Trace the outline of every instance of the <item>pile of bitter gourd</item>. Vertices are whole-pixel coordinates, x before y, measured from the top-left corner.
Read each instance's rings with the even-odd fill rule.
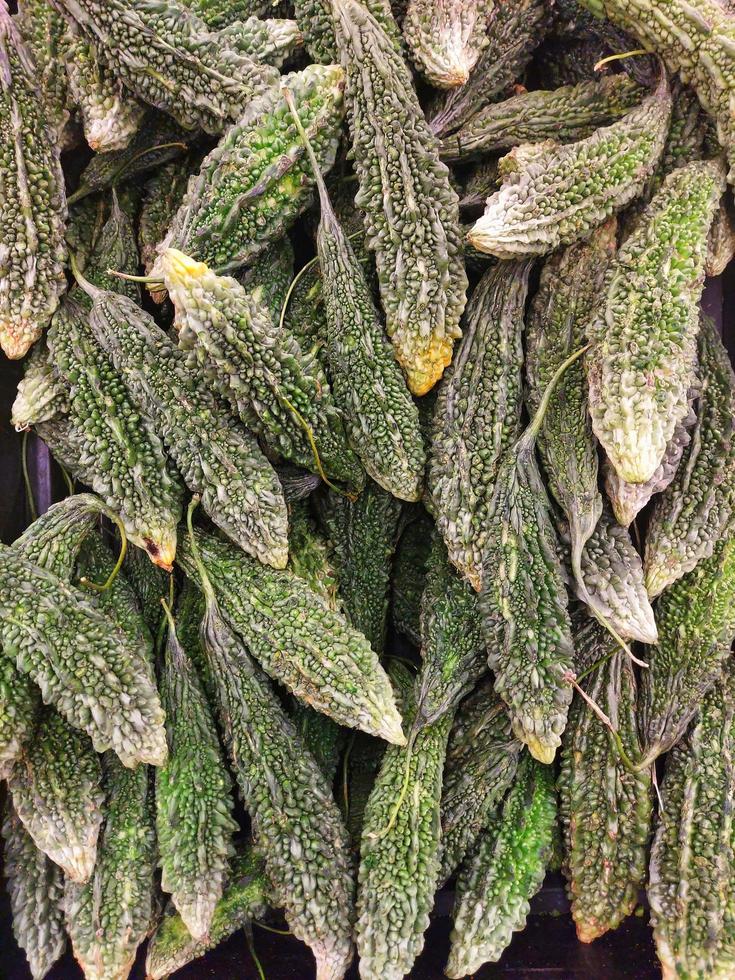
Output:
[[[0,342],[8,358],[25,358],[11,423],[45,441],[66,477],[70,492],[0,551],[0,776],[5,782],[2,836],[14,931],[34,978],[43,978],[69,945],[88,980],[124,980],[144,942],[148,976],[165,978],[228,936],[277,910],[314,955],[318,980],[340,980],[356,956],[364,980],[399,980],[422,951],[436,892],[449,882],[455,897],[447,977],[464,977],[502,956],[550,867],[562,867],[580,941],[598,939],[646,901],[665,978],[735,977],[735,375],[716,328],[699,310],[705,277],[719,275],[735,253],[735,218],[728,181],[735,165],[735,11],[715,0],[184,0],[21,0],[13,12],[0,0]]]

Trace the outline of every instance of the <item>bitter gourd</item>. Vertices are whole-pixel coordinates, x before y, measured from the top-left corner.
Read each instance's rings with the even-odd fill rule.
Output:
[[[652,792],[650,771],[629,772],[622,763],[608,732],[587,702],[577,696],[572,705],[561,749],[560,804],[564,836],[563,863],[578,939],[589,943],[617,925],[634,910],[646,871],[646,851],[650,831]],[[615,728],[629,759],[637,760],[640,748],[636,725],[636,683],[630,660],[602,626],[589,619],[575,635],[575,666],[578,672],[594,669],[582,683],[586,693],[604,711]]]
[[[556,804],[553,775],[549,768],[526,756],[520,762],[515,783],[511,788],[500,813],[482,834],[475,851],[458,880],[450,951],[445,973],[449,978],[459,978],[472,974],[485,963],[497,961],[510,942],[513,931],[523,928],[529,909],[529,899],[541,888],[551,850]]]
[[[275,323],[280,322],[281,313],[290,285],[294,278],[294,251],[289,239],[285,237],[265,248],[237,277],[248,293],[254,293],[257,299],[266,305]]]
[[[66,286],[64,267],[66,256],[64,231],[67,209],[58,137],[39,97],[35,66],[4,1],[0,8],[0,197],[4,202],[0,222],[0,274],[4,282],[0,301],[0,345],[8,358],[22,358],[46,327]]]
[[[4,845],[4,863],[3,872],[7,880],[11,908],[13,933],[18,944],[25,953],[33,980],[43,980],[53,965],[62,955],[66,946],[62,905],[64,886],[62,870],[36,847],[11,805],[7,800],[2,829]]]
[[[646,91],[625,73],[557,88],[553,91],[537,90],[522,93],[504,101],[492,104],[474,114],[465,126],[442,140],[440,147],[441,158],[447,161],[463,161],[523,143],[537,143],[551,138],[560,143],[569,143],[589,137],[600,127],[614,123],[640,102]]]
[[[315,61],[329,64],[339,60],[331,0],[294,0],[294,14],[304,34],[304,42],[309,56]],[[391,40],[397,51],[402,52],[402,36],[394,17],[389,0],[366,0],[364,6],[372,14]]]
[[[156,846],[153,795],[147,766],[140,766],[134,770],[125,769],[111,752],[103,758],[106,798],[106,817],[98,848],[98,858],[91,878],[85,885],[66,880],[64,899],[66,923],[74,954],[87,980],[123,980],[131,970],[137,949],[148,933],[153,912],[154,876],[156,857]]]
[[[97,752],[112,747],[129,766],[145,761],[158,766],[165,761],[166,750],[163,714],[151,671],[145,670],[146,653],[115,628],[114,623],[87,600],[81,592],[20,555],[16,549],[2,546],[0,550],[0,606],[4,620],[0,634],[4,655],[13,658],[17,666],[37,683],[46,702],[53,704],[70,723],[90,735]],[[73,687],[66,679],[71,675],[75,678]]]
[[[316,361],[275,323],[264,303],[229,276],[218,276],[205,264],[197,261],[170,247],[160,254],[157,265],[176,310],[180,347],[191,350],[196,362],[221,380],[217,387],[245,422],[271,446],[294,463],[359,488],[363,480],[362,468],[346,439],[341,417],[327,382]]]
[[[442,840],[440,884],[444,884],[474,848],[477,840],[514,780],[523,745],[512,735],[510,721],[504,705],[493,690],[492,680],[479,684],[474,693],[462,703],[451,732],[447,753],[441,803]]]
[[[439,815],[442,775],[448,735],[453,713],[449,711],[436,721],[422,728],[407,747],[388,747],[366,806],[362,831],[358,880],[356,939],[361,975],[366,980],[399,980],[409,972],[423,947],[439,871],[440,820]],[[416,710],[415,694],[413,690],[406,706],[406,721],[410,728]]]
[[[313,175],[291,113],[278,87],[274,87],[252,101],[202,164],[199,173],[190,180],[186,195],[160,248],[173,247],[223,273],[247,264],[272,241],[279,240],[312,200]],[[313,65],[281,79],[291,92],[322,169],[331,169],[339,141],[343,110],[344,71],[337,65]],[[160,274],[154,265],[152,276]]]
[[[234,858],[225,890],[215,909],[208,936],[204,941],[194,940],[171,903],[167,906],[163,917],[149,943],[146,961],[146,975],[152,980],[163,980],[227,938],[265,911],[267,896],[267,883],[264,876],[262,858],[249,848]]]
[[[647,652],[648,669],[642,674],[639,722],[646,762],[651,762],[678,742],[705,695],[722,673],[735,633],[735,540],[731,537],[719,542],[709,558],[704,559],[690,572],[667,589],[657,604],[656,612],[660,641]]]
[[[411,57],[421,74],[436,88],[453,89],[466,83],[481,54],[491,41],[488,32],[495,6],[494,0],[441,0],[435,3],[430,0],[409,0],[402,26],[403,33],[410,50]]]
[[[346,785],[343,789],[341,802],[352,845],[358,850],[363,828],[365,809],[386,750],[386,744],[379,739],[357,732],[345,751],[344,764],[346,771]]]
[[[188,8],[211,29],[216,29],[229,26],[234,23],[252,17],[261,17],[272,7],[276,5],[269,0],[182,0],[183,4]]]
[[[191,160],[188,155],[165,164],[152,175],[145,184],[143,201],[138,224],[138,245],[141,261],[147,274],[152,268],[156,258],[156,247],[165,236],[172,218],[178,209],[185,193],[190,173]],[[160,295],[153,293],[153,299],[163,299]]]
[[[247,550],[262,560],[283,568],[287,559],[286,506],[276,475],[252,436],[233,421],[220,401],[201,387],[198,378],[186,367],[185,357],[159,328],[153,319],[128,298],[97,289],[86,282],[85,289],[94,297],[89,322],[97,341],[110,358],[123,381],[133,402],[150,421],[190,490],[202,494],[203,506],[215,523]]]
[[[427,568],[431,544],[431,534],[432,524],[427,515],[420,510],[418,514],[408,522],[401,534],[396,548],[391,577],[391,617],[395,628],[417,646],[421,644],[420,613],[421,600],[425,585]]]
[[[333,491],[326,490],[317,498],[317,510],[332,548],[332,560],[337,572],[343,611],[354,628],[364,635],[375,652],[382,655],[385,641],[391,568],[397,542],[401,505],[394,497],[370,480],[356,501],[351,501]]]
[[[156,771],[156,825],[162,890],[171,894],[173,903],[192,937],[199,942],[205,939],[209,933],[216,906],[223,893],[228,861],[233,852],[231,838],[237,827],[232,816],[231,780],[226,768],[210,709],[193,666],[179,641],[172,622],[169,629],[159,681],[163,706],[169,720],[167,729],[169,756],[166,765]]]
[[[587,360],[590,413],[594,430],[619,476],[636,484],[649,480],[661,463],[676,426],[688,413],[688,392],[694,381],[696,365],[696,339],[699,321],[698,301],[703,287],[707,234],[724,186],[724,168],[719,160],[691,163],[669,174],[636,228],[625,241],[607,272],[603,299],[589,330],[594,343]]]
[[[230,544],[196,530],[195,537],[226,619],[267,673],[287,686],[303,701],[347,727],[357,727],[397,744],[404,743],[401,724],[388,679],[364,637],[349,626],[343,616],[334,611],[297,576],[287,570],[277,571],[255,561]],[[196,568],[189,543],[181,540],[176,559],[188,575],[195,575]]]
[[[579,240],[635,199],[656,167],[663,149],[671,110],[671,97],[667,78],[663,69],[658,83],[640,104],[615,123],[597,130],[585,139],[563,146],[549,140],[540,144],[522,144],[501,160],[502,186],[488,201],[484,215],[476,222],[466,239],[478,250],[503,258],[548,253]]]
[[[415,501],[422,496],[425,456],[417,409],[394,357],[374,304],[370,288],[359,260],[334,212],[317,160],[299,120],[298,128],[303,133],[318,189],[321,213],[317,234],[317,245],[326,315],[326,349],[335,400],[343,414],[347,436],[369,475],[382,487],[400,499]]]
[[[66,239],[69,252],[74,255],[78,266],[82,271],[94,249],[100,233],[109,215],[110,196],[98,193],[83,198],[70,206],[66,228]]]
[[[721,275],[735,256],[735,214],[731,195],[729,190],[722,198],[716,212],[709,232],[705,265],[705,272],[707,277],[715,277]]]
[[[668,757],[662,789],[662,807],[651,853],[648,893],[654,937],[665,980],[677,978],[725,978],[732,974],[733,960],[728,918],[733,888],[733,752],[735,748],[735,706],[732,693],[732,668],[728,669],[723,679],[703,700],[698,718],[683,740]]]
[[[53,708],[45,707],[40,714],[35,732],[9,776],[8,783],[15,810],[37,847],[64,870],[65,875],[73,881],[85,882],[90,876],[95,864],[98,836],[103,817],[104,795],[101,788],[102,774],[98,758],[88,737],[74,730]]]
[[[451,359],[453,343],[460,335],[459,320],[464,308],[467,280],[462,261],[457,196],[449,184],[447,168],[439,161],[436,143],[426,123],[413,88],[409,70],[378,22],[357,0],[337,0],[334,10],[338,45],[347,80],[346,97],[359,190],[354,203],[364,211],[368,247],[374,251],[387,331],[413,394],[423,395],[436,384]]]
[[[699,384],[697,416],[689,445],[669,487],[659,500],[652,514],[647,535],[644,567],[646,586],[651,596],[656,596],[710,555],[717,543],[732,525],[735,502],[735,378],[728,355],[710,319],[702,318],[698,343],[699,357]]]
[[[127,550],[122,568],[122,572],[136,597],[141,616],[151,635],[156,637],[163,612],[160,600],[169,596],[169,576],[160,568],[149,561],[146,552],[133,546]]]
[[[18,384],[16,396],[11,411],[11,422],[17,431],[24,431],[32,426],[68,412],[69,404],[69,389],[58,376],[52,365],[45,339],[42,339],[34,345],[24,363],[24,377]]]
[[[16,24],[34,63],[34,77],[43,106],[44,114],[60,140],[64,141],[64,129],[69,119],[67,81],[65,65],[68,49],[67,24],[65,19],[54,7],[50,0],[18,0]]]
[[[216,134],[238,118],[250,100],[278,82],[278,71],[237,49],[237,35],[207,32],[202,22],[176,1],[135,0],[58,0],[98,49],[100,56],[113,74],[141,100],[169,113],[184,127]]]
[[[477,603],[477,595],[457,573],[449,561],[446,548],[440,536],[435,531],[427,568],[426,583],[421,601],[421,646],[422,664],[416,684],[416,726],[423,726],[434,723],[447,712],[453,712],[463,697],[470,692],[487,669],[486,643]]]
[[[447,545],[450,560],[477,590],[482,583],[482,556],[487,534],[487,514],[501,457],[519,436],[522,403],[523,319],[531,262],[502,263],[488,270],[472,293],[464,319],[464,335],[438,394],[432,429],[432,440],[427,482],[438,527]]]

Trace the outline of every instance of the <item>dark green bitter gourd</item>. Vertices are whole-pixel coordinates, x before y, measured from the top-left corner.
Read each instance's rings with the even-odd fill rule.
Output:
[[[98,858],[91,878],[85,885],[66,880],[64,899],[66,925],[75,957],[88,980],[103,980],[127,977],[132,967],[138,947],[148,934],[153,914],[154,876],[156,864],[156,844],[153,793],[147,766],[139,766],[134,770],[124,769],[114,754],[107,752],[103,760],[106,797],[106,816],[98,847]]]
[[[510,942],[514,931],[523,928],[529,911],[529,901],[542,885],[551,851],[556,811],[556,800],[552,770],[526,755],[520,762],[516,779],[498,815],[489,822],[458,880],[450,951],[445,973],[449,978],[459,978],[473,974],[486,962],[496,962]]]
[[[288,236],[270,245],[257,256],[237,277],[247,292],[251,293],[267,307],[275,323],[280,323],[281,312],[290,286],[294,278],[294,251]]]
[[[431,534],[432,524],[428,516],[420,508],[417,516],[408,521],[399,538],[392,567],[390,601],[392,622],[396,629],[405,636],[416,646],[420,646],[421,640],[420,613],[421,601],[425,585],[427,569],[431,545]]]
[[[18,0],[16,24],[32,58],[35,69],[34,76],[46,118],[55,131],[64,149],[68,148],[66,142],[65,128],[69,119],[68,88],[65,62],[68,56],[68,31],[66,19],[54,7],[50,0]]]
[[[329,64],[339,60],[338,46],[335,36],[335,26],[331,0],[294,0],[294,14],[303,32],[306,49],[311,59],[325,64]],[[391,40],[397,51],[402,52],[402,36],[394,18],[389,0],[366,0],[364,6],[375,18]]]
[[[294,118],[305,142],[317,184],[320,202],[320,219],[317,234],[317,246],[326,314],[326,352],[335,401],[342,412],[348,439],[368,473],[375,482],[398,498],[415,502],[422,494],[425,457],[418,412],[384,331],[360,262],[335,214],[316,158],[289,93],[287,100],[293,108]]]
[[[523,319],[531,262],[503,263],[487,271],[471,295],[463,322],[464,335],[438,392],[433,422],[427,482],[437,526],[447,546],[450,560],[477,591],[482,583],[482,556],[488,532],[488,512],[502,456],[519,436],[521,427],[523,350],[522,345]]]
[[[413,395],[423,395],[436,384],[451,359],[454,342],[460,336],[459,320],[464,308],[467,281],[462,260],[457,196],[450,186],[447,168],[439,161],[436,143],[426,123],[414,90],[409,69],[376,19],[356,0],[335,0],[334,11],[338,48],[347,79],[346,99],[353,142],[354,160],[360,188],[354,203],[364,211],[368,246],[375,254],[382,304],[386,314],[386,328]]]
[[[159,567],[150,562],[146,552],[133,546],[128,548],[123,565],[122,571],[136,597],[142,618],[151,635],[156,637],[163,614],[160,599],[169,597],[169,576]]]
[[[0,302],[0,346],[8,358],[22,358],[46,327],[66,286],[64,267],[66,256],[64,229],[67,211],[64,178],[61,168],[59,140],[52,121],[46,116],[43,102],[39,95],[36,68],[4,1],[0,5],[0,198],[4,203],[0,217],[0,274],[4,282]]]
[[[3,873],[7,880],[14,937],[20,948],[24,951],[33,980],[43,980],[67,947],[63,910],[64,881],[62,870],[37,848],[14,810],[11,802],[6,800],[2,831],[4,850]]]
[[[404,744],[401,722],[387,676],[364,636],[351,627],[341,614],[330,609],[322,597],[311,591],[302,579],[287,570],[278,571],[253,560],[232,545],[197,530],[195,538],[213,585],[225,619],[240,636],[250,652],[273,678],[285,684],[300,699],[345,726],[359,728],[397,744]],[[176,560],[188,575],[195,575],[196,568],[190,544],[181,540]]]
[[[233,819],[232,786],[220,746],[214,720],[194,667],[181,644],[171,620],[159,680],[163,705],[168,721],[167,731],[169,751],[167,764],[156,771],[156,825],[162,890],[172,895],[172,901],[193,939],[203,942],[209,934],[216,907],[223,894],[229,859],[234,850],[231,839],[238,826]]]
[[[192,162],[190,156],[183,156],[160,167],[145,183],[142,205],[138,223],[137,237],[140,260],[147,274],[151,271],[156,259],[156,248],[166,235],[169,226],[184,197],[190,174]],[[156,301],[162,301],[164,297],[162,292],[152,292],[152,298]]]
[[[671,97],[666,73],[662,70],[658,84],[639,104],[614,124],[599,129],[585,139],[564,146],[550,140],[539,144],[526,143],[517,147],[501,161],[502,185],[488,200],[484,214],[475,224],[467,237],[469,244],[483,252],[505,259],[526,255],[547,254],[584,237],[636,198],[655,169],[663,150],[671,109]]]

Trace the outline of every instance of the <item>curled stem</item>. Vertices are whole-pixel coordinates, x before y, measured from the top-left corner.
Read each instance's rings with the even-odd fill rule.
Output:
[[[608,730],[615,746],[619,758],[625,769],[634,774],[640,772],[640,765],[633,762],[624,747],[619,733],[606,713],[600,707],[580,686],[576,677],[572,671],[567,671],[564,676],[564,680],[568,681],[577,692],[589,706],[598,718]]]
[[[103,512],[117,526],[120,533],[121,542],[119,555],[117,561],[106,582],[101,584],[90,581],[85,575],[80,578],[80,583],[86,587],[96,592],[101,593],[108,591],[111,587],[116,579],[122,567],[127,551],[127,535],[123,523],[119,517],[109,510],[105,509]]]

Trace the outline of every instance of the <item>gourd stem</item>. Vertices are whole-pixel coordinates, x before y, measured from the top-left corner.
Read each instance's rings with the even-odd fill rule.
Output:
[[[528,426],[521,439],[528,442],[534,442],[542,426],[551,398],[558,383],[568,368],[590,349],[591,344],[587,343],[566,358],[557,369],[547,385],[534,417]]]
[[[603,67],[612,62],[625,59],[630,57],[644,55],[648,55],[652,53],[644,49],[640,48],[621,53],[612,54],[601,59],[595,64],[593,70],[598,71]]]
[[[112,269],[107,269],[106,273],[122,280],[146,284],[153,284],[163,286],[165,282],[161,279],[150,276],[143,276],[128,274]]]
[[[246,940],[251,957],[257,969],[260,980],[266,980],[262,965],[258,957],[255,949],[253,933],[251,924],[249,923],[245,926]]]
[[[291,935],[290,930],[285,930],[277,929],[266,924],[256,919],[253,919],[253,924],[266,931],[274,934],[287,936]]]
[[[614,742],[618,756],[625,769],[634,774],[640,772],[640,764],[636,765],[631,759],[624,747],[619,734],[611,720],[598,704],[583,690],[573,672],[569,670],[564,677],[590,707],[594,713],[607,728]]]
[[[105,583],[101,585],[91,581],[85,576],[80,577],[80,583],[86,587],[96,592],[102,593],[108,591],[111,587],[116,579],[122,567],[127,551],[127,535],[123,524],[120,518],[106,507],[102,512],[117,526],[120,533],[121,541],[119,556],[114,567]]]
[[[152,147],[146,147],[137,152],[128,160],[124,161],[122,165],[114,172],[110,182],[113,187],[119,179],[131,165],[141,158],[150,153],[170,148],[180,148],[185,150],[188,144],[178,141],[156,145]],[[67,198],[67,204],[72,205],[95,191],[95,189],[83,184],[77,190]]]
[[[169,575],[169,595],[168,602],[161,596],[159,600],[164,610],[165,615],[160,620],[156,633],[155,644],[157,655],[161,654],[165,629],[167,622],[175,631],[175,622],[170,611],[173,607],[174,597],[174,582],[173,575]]]
[[[342,791],[343,795],[345,822],[349,814],[349,797],[348,774],[348,766],[349,760],[355,741],[355,734],[353,731],[344,754],[342,766]]]
[[[165,615],[165,619],[168,623],[169,628],[171,631],[175,631],[175,623],[174,618],[168,603],[165,598],[161,597],[159,601],[163,609]]]
[[[29,474],[28,465],[27,452],[28,438],[31,433],[27,430],[23,433],[21,449],[21,457],[22,471],[28,505],[31,515],[32,522],[39,518]]]
[[[372,839],[381,839],[389,833],[394,826],[401,808],[406,797],[410,775],[410,768],[415,740],[419,730],[414,720],[406,747],[406,753],[404,775],[400,793],[392,810],[387,825],[381,830],[372,835]]]
[[[60,470],[63,478],[66,484],[69,496],[74,496],[74,485],[72,479],[70,475],[64,466],[57,461]]]
[[[69,259],[71,271],[77,283],[93,300],[95,295],[103,292],[85,277],[79,268],[75,254],[70,254]]]
[[[200,578],[201,583],[208,605],[210,605],[216,602],[215,593],[206,569],[202,560],[197,543],[195,538],[192,519],[194,511],[200,502],[200,497],[194,494],[187,510],[187,526],[192,552],[192,556]]]

